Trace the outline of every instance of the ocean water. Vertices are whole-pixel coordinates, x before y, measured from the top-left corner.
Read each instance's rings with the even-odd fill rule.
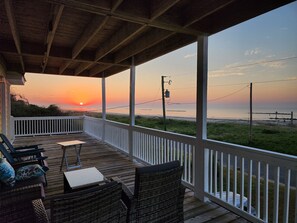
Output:
[[[248,120],[250,119],[249,110],[249,106],[246,104],[208,104],[207,111],[207,118],[212,119],[233,119]],[[282,118],[291,118],[291,111],[295,119],[297,118],[297,104],[285,105],[263,104],[257,104],[253,106],[253,120],[274,120],[275,117]],[[196,110],[195,105],[191,104],[189,105],[166,105],[166,116],[169,117],[196,118]],[[162,106],[160,102],[159,103],[155,103],[143,105],[135,105],[135,115],[156,116],[161,117],[163,114]],[[128,105],[107,105],[107,113],[112,114],[129,114],[129,109]],[[79,109],[71,108],[66,108],[62,106],[62,108],[70,110],[90,111],[97,112],[101,112],[101,105],[91,105],[93,106],[79,107]],[[283,115],[279,114],[276,116],[275,112],[289,114],[287,115]],[[257,114],[259,113],[271,113],[269,114]]]
[[[235,119],[250,120],[250,114],[249,107],[245,105],[217,105],[215,106],[209,105],[207,109],[207,118],[214,119]],[[293,112],[294,118],[297,118],[297,107],[289,106],[277,106],[273,105],[269,106],[265,105],[265,106],[258,105],[253,107],[253,120],[272,120],[277,117],[278,118],[291,118],[291,112]],[[196,109],[194,105],[189,106],[166,106],[166,116],[171,117],[183,117],[196,118]],[[136,115],[159,116],[163,115],[161,106],[136,106],[135,111]],[[117,109],[107,110],[107,114],[108,113],[129,114],[129,108],[119,108]],[[258,114],[260,113],[271,113],[269,114]],[[285,113],[288,115],[283,115],[279,113]],[[275,112],[278,112],[277,116],[276,116]]]

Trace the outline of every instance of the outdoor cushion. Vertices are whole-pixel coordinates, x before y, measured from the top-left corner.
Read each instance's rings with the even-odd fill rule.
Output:
[[[12,166],[4,159],[0,158],[0,181],[4,183],[6,185],[12,187],[15,185],[15,172]]]
[[[20,181],[29,179],[37,177],[44,175],[45,171],[39,164],[32,164],[34,165],[29,165],[23,166],[16,170],[16,177],[15,177],[17,181]]]

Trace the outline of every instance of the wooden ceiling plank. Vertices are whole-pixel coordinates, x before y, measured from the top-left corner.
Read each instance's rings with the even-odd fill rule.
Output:
[[[115,12],[116,10],[124,0],[113,0],[112,3],[111,12]]]
[[[97,66],[93,68],[89,71],[90,77],[93,77],[99,74],[105,70],[113,66]]]
[[[142,26],[142,27],[136,24],[130,23],[128,23],[128,24],[124,26],[117,32],[113,35],[112,36],[109,41],[100,47],[96,52],[95,60],[99,60],[115,49],[122,44],[132,38],[137,34],[142,31],[146,27]]]
[[[143,25],[142,27],[136,24],[131,23],[133,24],[128,24],[124,26],[110,38],[110,40],[100,47],[96,52],[95,61],[98,61],[111,52],[123,43],[131,38],[138,33],[142,31],[145,27]],[[90,67],[92,65],[86,64],[82,64],[77,68],[75,72],[79,74]]]
[[[55,34],[61,19],[64,7],[64,5],[59,5],[61,6],[56,6],[54,10],[54,17],[52,20],[52,25],[53,23],[52,30],[49,30],[46,40],[46,45],[47,47],[45,55],[42,66],[42,72],[43,74],[47,65],[48,59]]]
[[[190,28],[186,28],[172,23],[162,22],[156,20],[152,21],[153,20],[143,17],[137,16],[134,14],[123,12],[118,11],[113,11],[101,8],[96,5],[98,3],[92,3],[88,2],[88,4],[83,3],[87,0],[78,1],[80,2],[75,1],[59,0],[61,1],[55,0],[41,0],[48,2],[58,4],[62,4],[68,7],[89,12],[90,13],[106,16],[109,16],[116,19],[134,23],[138,24],[145,25],[170,31],[196,36],[200,35],[202,33]],[[159,11],[156,15],[160,13]]]
[[[205,5],[207,5],[211,6],[211,10],[210,8],[205,8],[205,10],[199,10],[197,13],[197,10],[193,12],[189,15],[186,17],[188,18],[186,22],[185,23],[184,27],[188,27],[193,24],[218,11],[221,10],[229,5],[235,1],[237,0],[214,0],[211,5],[209,0],[205,0]]]
[[[95,17],[91,22],[91,23],[87,25],[87,27],[80,38],[79,39],[76,43],[73,49],[72,54],[72,58],[76,58],[78,55],[87,45],[97,34],[104,26],[107,22],[109,18],[109,17],[102,18],[102,16],[95,16]]]
[[[75,58],[82,50],[95,36],[103,27],[107,22],[109,18],[109,16],[105,17],[102,22],[102,19],[102,17],[98,16],[97,15],[93,21],[92,21],[91,25],[88,25],[88,27],[80,39],[76,44],[73,50],[73,54],[72,57]],[[90,64],[82,64],[75,70],[75,74],[79,74],[90,67],[92,65]],[[112,2],[111,12],[114,12],[119,6],[123,1],[124,0],[116,0]],[[97,21],[100,20],[101,20],[101,21]],[[97,25],[100,24],[99,26]]]
[[[56,59],[60,59],[60,60],[76,62],[94,64],[92,63],[99,64],[110,64],[108,65],[114,64],[114,61],[110,59],[105,58],[102,60],[98,61],[94,61],[92,54],[87,57],[78,57],[74,59],[72,59],[71,54],[71,48],[63,47],[64,48],[52,46],[51,53],[48,58]],[[35,57],[39,59],[44,57],[43,44],[23,43],[22,46],[22,52],[21,56],[26,56]],[[16,51],[15,46],[13,41],[9,41],[1,40],[0,49],[1,52],[6,53],[13,55],[18,55],[20,54]],[[129,63],[124,62],[117,64],[117,65],[125,67],[129,67],[130,65]],[[61,65],[64,66],[66,65]]]
[[[72,62],[70,59],[69,61],[65,61],[59,68],[59,74],[62,74],[66,69]]]
[[[133,45],[129,45],[123,48],[118,52],[116,54],[114,57],[115,59],[114,58],[115,63],[118,63],[140,52],[145,50],[150,47],[155,45],[175,33],[167,31],[165,30],[155,29],[149,32],[150,33],[145,34],[136,41],[135,41]]]
[[[89,64],[83,63],[84,64],[80,64],[75,70],[75,74],[78,75],[80,74],[85,70],[91,67],[92,65],[93,64]]]
[[[16,21],[13,10],[12,1],[10,0],[5,0],[5,7],[7,15],[8,20],[11,30],[15,45],[19,55],[20,55],[20,61],[23,71],[24,73],[25,71],[24,61],[21,55],[22,54],[20,36],[17,27]]]
[[[158,17],[164,13],[169,9],[174,6],[174,5],[180,1],[181,0],[160,0],[156,1],[152,1],[151,8],[151,13],[150,18],[151,20],[155,20]]]

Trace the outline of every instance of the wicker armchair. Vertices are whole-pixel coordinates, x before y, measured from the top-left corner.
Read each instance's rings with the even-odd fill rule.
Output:
[[[128,209],[128,213],[127,222],[161,222],[163,223],[168,222],[172,223],[184,221],[183,216],[183,205],[185,189],[181,183],[181,178],[183,170],[178,160],[164,164],[139,168],[136,168],[135,180],[134,195],[127,187],[123,187],[123,191],[122,198]]]
[[[40,198],[41,193],[42,185],[32,185],[0,192],[0,222],[26,223],[30,222],[31,223],[48,223],[49,221],[43,204]]]
[[[50,201],[50,219],[52,223],[62,222],[60,223],[70,222],[74,223],[89,222],[111,223],[126,222],[127,209],[121,200],[122,184],[115,181],[103,185],[94,187],[76,192],[60,195],[53,197]]]

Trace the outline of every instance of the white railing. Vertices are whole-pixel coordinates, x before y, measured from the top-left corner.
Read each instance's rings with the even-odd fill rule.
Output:
[[[133,127],[133,157],[152,165],[159,164],[175,160],[180,160],[182,166],[184,166],[183,179],[187,186],[193,189],[194,184],[193,180],[194,178],[193,153],[195,149],[195,137],[188,136],[174,133],[166,132],[158,130],[141,127]]]
[[[297,200],[296,195],[297,157],[258,149],[210,140],[205,140],[205,148],[209,153],[208,162],[209,172],[208,176],[209,182],[209,186],[207,196],[212,200],[224,206],[226,206],[233,211],[255,222],[296,222],[296,208]]]
[[[105,121],[105,142],[120,150],[125,151],[123,152],[128,153],[129,151],[129,125],[115,122],[111,121]]]
[[[297,171],[297,157],[263,150],[216,141],[207,139],[203,141],[207,166],[208,171],[207,173],[208,185],[205,191],[205,196],[224,207],[254,222],[297,222],[297,200],[296,193]],[[32,118],[13,118],[14,128],[14,132],[16,136],[72,133],[83,131],[92,136],[105,142],[129,155],[129,145],[132,147],[130,156],[143,162],[150,164],[158,164],[174,160],[179,160],[184,167],[183,181],[189,188],[193,189],[199,185],[194,182],[195,171],[197,171],[198,166],[196,162],[201,162],[203,158],[199,160],[194,159],[198,144],[196,138],[188,136],[135,126],[131,128],[129,125],[90,117],[37,117]]]
[[[84,128],[84,132],[88,134],[97,139],[101,140],[103,137],[103,127],[104,123],[102,119],[86,116],[84,116],[84,125],[83,123]]]
[[[83,116],[56,116],[54,117],[14,117],[13,120],[14,125],[13,125],[12,129],[14,129],[14,136],[31,136],[40,135],[61,134],[76,133],[83,132]]]

